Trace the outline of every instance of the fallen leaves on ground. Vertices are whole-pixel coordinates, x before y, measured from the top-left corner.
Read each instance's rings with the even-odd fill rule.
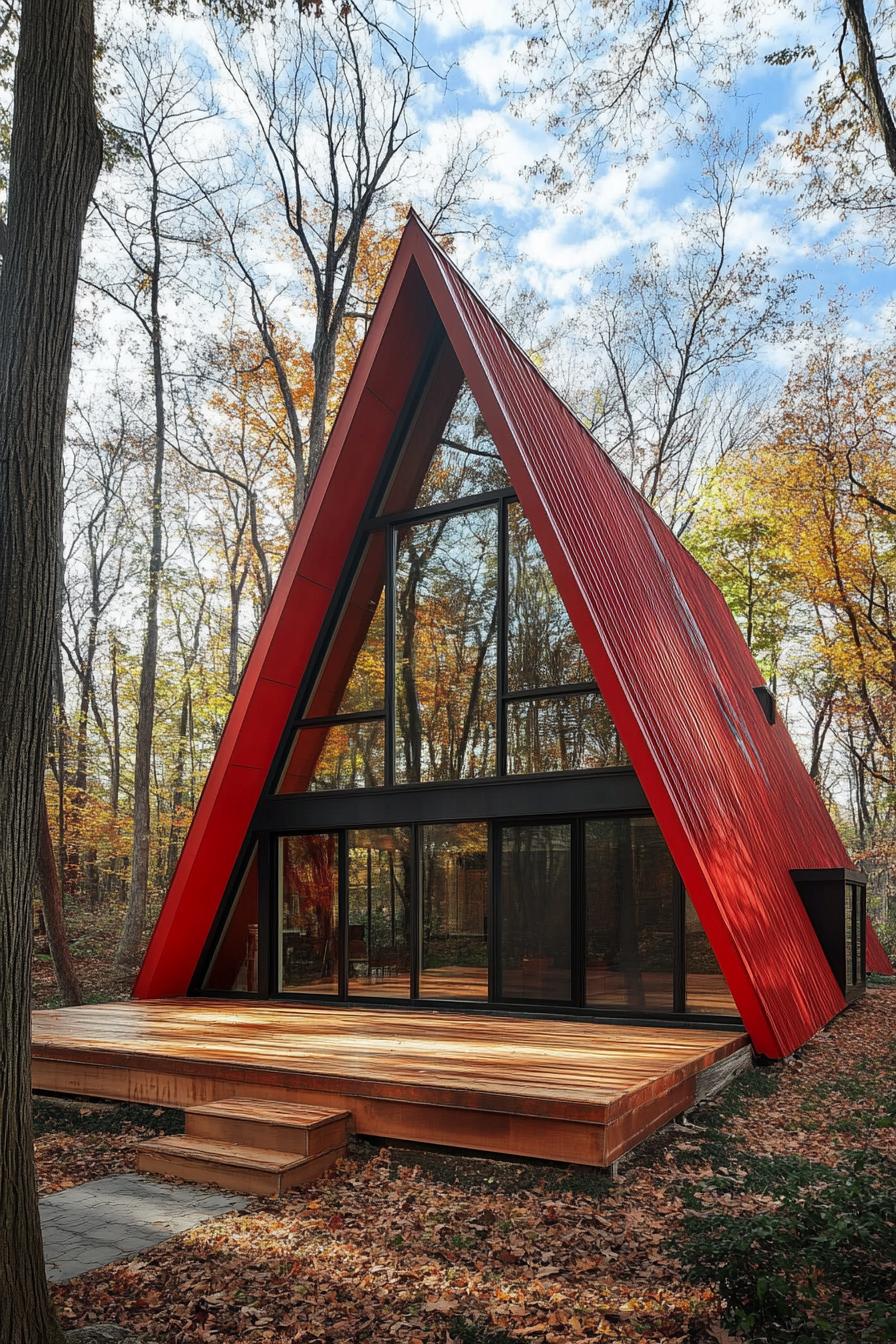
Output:
[[[701,1206],[737,1212],[769,1197],[737,1186],[738,1151],[835,1162],[845,1146],[894,1151],[892,1116],[887,1112],[896,1058],[896,988],[875,989],[802,1051],[799,1058],[766,1070],[778,1083],[734,1106],[723,1099],[694,1113],[695,1124],[669,1127],[624,1165],[618,1181],[586,1180],[580,1171],[360,1146],[313,1188],[207,1223],[132,1260],[84,1276],[55,1290],[57,1305],[65,1327],[102,1319],[128,1324],[159,1344],[250,1341],[290,1344],[395,1341],[407,1344],[501,1344],[507,1341],[647,1340],[657,1344],[727,1344],[734,1339],[720,1326],[721,1306],[710,1291],[687,1283],[674,1253],[688,1187],[700,1188]],[[37,1155],[58,1181],[74,1171],[85,1180],[91,1160],[69,1143]],[[124,1134],[119,1144],[99,1149],[99,1161],[129,1165],[136,1135]]]

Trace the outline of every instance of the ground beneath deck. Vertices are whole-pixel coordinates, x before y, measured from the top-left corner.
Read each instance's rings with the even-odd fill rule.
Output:
[[[188,999],[115,1003],[35,1012],[33,1030],[34,1087],[42,1090],[185,1107],[223,1096],[285,1097],[351,1109],[359,1134],[605,1166],[696,1100],[699,1076],[749,1044],[743,1032],[696,1028],[654,1027],[488,1015]]]

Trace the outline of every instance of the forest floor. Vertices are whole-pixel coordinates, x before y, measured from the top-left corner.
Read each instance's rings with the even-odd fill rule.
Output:
[[[113,957],[125,910],[124,904],[105,901],[94,911],[86,904],[69,903],[65,911],[66,928],[70,947],[85,1002],[97,1002],[128,998],[131,983],[113,979]],[[60,1001],[54,971],[45,936],[39,933],[35,937],[35,952],[32,963],[32,984],[33,1006],[37,1008],[58,1006]],[[147,917],[147,927],[151,929],[157,912],[155,908]]]
[[[738,1340],[879,1344],[896,1337],[896,984],[878,985],[789,1062],[748,1072],[683,1125],[669,1126],[624,1163],[615,1181],[585,1170],[354,1143],[347,1157],[314,1187],[219,1218],[137,1257],[58,1286],[53,1292],[65,1327],[103,1320],[131,1326],[156,1344],[214,1341],[496,1344],[590,1340],[708,1343]],[[182,1127],[178,1112],[36,1100],[37,1160],[42,1193],[133,1167],[135,1145],[150,1133]]]

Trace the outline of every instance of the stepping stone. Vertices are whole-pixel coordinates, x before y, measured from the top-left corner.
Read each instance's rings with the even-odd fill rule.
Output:
[[[146,1250],[211,1218],[244,1207],[246,1200],[234,1195],[216,1194],[212,1196],[192,1188],[167,1185],[138,1174],[128,1173],[86,1183],[46,1196],[39,1202],[48,1279],[52,1282],[60,1282]]]

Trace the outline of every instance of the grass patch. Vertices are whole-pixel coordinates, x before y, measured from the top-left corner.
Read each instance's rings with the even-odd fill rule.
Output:
[[[485,1324],[472,1321],[463,1317],[454,1318],[449,1322],[448,1331],[452,1344],[518,1344],[518,1340],[514,1338],[502,1330],[497,1330]]]
[[[871,1152],[850,1154],[834,1168],[800,1159],[738,1156],[740,1171],[728,1179],[743,1191],[766,1196],[760,1207],[721,1213],[712,1197],[701,1206],[700,1196],[716,1194],[723,1182],[719,1174],[691,1188],[683,1236],[676,1249],[692,1281],[712,1285],[726,1304],[725,1324],[758,1344],[883,1344],[896,1338],[896,1165]]]

